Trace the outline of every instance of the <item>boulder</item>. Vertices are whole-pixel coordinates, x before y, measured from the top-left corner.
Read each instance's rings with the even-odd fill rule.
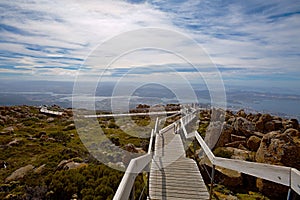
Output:
[[[247,115],[246,114],[244,110],[245,109],[242,109],[238,111],[236,115],[239,117],[246,118]]]
[[[299,141],[300,134],[298,130],[294,129],[288,129],[283,133],[275,131],[269,133],[265,135],[262,139],[260,146],[257,151],[256,156],[256,161],[261,163],[265,163],[281,165],[292,167],[300,169],[300,162],[299,158],[300,152],[300,139]]]
[[[254,131],[256,132],[254,132],[251,134],[260,138],[261,138],[266,134],[264,134],[260,132]]]
[[[77,158],[73,158],[68,160],[62,160],[58,165],[56,169],[57,170],[63,170],[76,169],[88,166],[88,164],[86,163],[81,163],[82,160],[83,159],[75,157]]]
[[[18,146],[24,144],[24,140],[22,139],[17,138],[7,144],[7,146],[11,146],[10,147],[14,146]]]
[[[244,145],[240,144],[239,143],[238,149],[244,150],[248,151],[248,150]]]
[[[255,152],[257,151],[259,147],[261,142],[261,138],[258,137],[253,135],[253,136],[250,137],[247,141],[247,146],[251,151],[255,151]]]
[[[35,168],[34,167],[33,165],[29,165],[22,167],[13,172],[12,174],[5,179],[5,182],[9,182],[21,179],[31,171]]]
[[[290,136],[295,138],[296,142],[300,143],[299,142],[299,131],[295,129],[291,128],[289,129],[288,129],[283,133],[286,134]],[[297,139],[298,136],[298,141]]]
[[[4,126],[5,124],[4,120],[0,119],[0,126]]]
[[[231,134],[231,140],[232,142],[241,141],[246,141],[246,137],[244,136],[242,136]]]
[[[255,126],[257,131],[262,132],[264,132],[264,122],[262,120],[258,120],[257,122],[256,120]]]
[[[235,171],[220,167],[216,167],[216,171],[215,178],[218,182],[220,184],[226,185],[228,187],[241,187],[243,184],[243,178],[240,172]]]
[[[134,145],[134,144],[129,143],[129,145],[128,143],[125,147],[125,151],[126,149],[124,156],[123,154],[122,160],[123,164],[127,167],[129,164],[132,158],[133,159],[135,157],[134,153],[138,153],[138,151]]]
[[[8,126],[10,127],[7,127],[3,129],[2,130],[3,133],[5,133],[9,134],[14,133],[15,129],[13,126]]]
[[[225,185],[229,187],[235,187],[242,186],[243,184],[243,179],[242,174],[236,171],[231,170],[217,166],[216,167],[215,173],[215,177],[214,175],[216,182]],[[200,161],[200,165],[205,165],[209,167],[210,168],[209,171],[211,171],[212,167],[212,165],[210,161],[207,157],[205,157]],[[203,173],[206,174],[207,172]]]
[[[231,159],[246,160],[253,160],[254,158],[254,156],[252,152],[250,151],[240,149],[231,147],[219,147],[218,150],[218,152],[221,152],[222,154],[231,155],[230,157]],[[219,154],[218,156],[220,156]],[[224,157],[223,155],[222,157]],[[226,157],[228,157],[227,155]]]
[[[56,120],[52,117],[49,117],[49,119],[48,117],[46,121],[49,123],[54,122]]]
[[[276,120],[273,120],[275,130],[281,130],[283,127],[282,121],[278,119],[274,119]]]
[[[233,126],[232,126],[228,124],[224,124],[220,137],[218,140],[218,141],[215,147],[221,147],[226,146],[224,145],[231,142],[231,136],[234,132],[234,130]]]
[[[132,153],[138,153],[138,151],[135,146],[136,145],[130,143],[126,145],[125,146],[125,150]]]
[[[236,119],[235,117],[231,117],[227,120],[227,124],[233,125]]]
[[[242,135],[247,136],[251,135],[251,133],[255,131],[255,125],[251,122],[244,118],[240,117],[238,117],[235,122],[234,125],[234,127],[237,133],[241,133]]]
[[[253,122],[251,121],[255,118],[255,114],[254,116],[251,112],[250,114],[248,114],[245,118],[250,121]]]
[[[253,117],[252,122],[257,122],[261,116],[261,114],[259,113],[257,114]]]
[[[275,123],[273,121],[269,121],[265,123],[264,126],[264,130],[267,132],[275,131]]]
[[[273,119],[271,115],[269,114],[264,114],[260,116],[259,120],[265,123],[272,120]]]
[[[256,182],[256,186],[261,193],[267,196],[272,199],[286,199],[288,191],[288,187],[280,184],[273,183],[273,182],[258,178],[257,178]]]
[[[60,170],[63,169],[64,166],[68,163],[72,161],[73,160],[62,160],[58,165],[56,169],[56,170]]]
[[[226,110],[225,117],[225,121],[227,121],[232,118],[234,119],[235,118],[233,113],[231,112],[233,111]]]
[[[34,173],[39,174],[41,174],[43,171],[46,165],[47,164],[44,164],[40,166],[39,167],[34,169]]]
[[[83,167],[87,167],[89,165],[86,163],[79,163],[72,161],[70,162],[69,162],[62,168],[65,170],[74,169],[78,169]]]
[[[225,147],[232,147],[237,148],[241,145],[243,145],[243,147],[246,143],[246,141],[234,141],[236,142],[232,142],[225,144]]]
[[[290,128],[297,129],[298,131],[299,127],[299,124],[297,119],[289,119],[291,120],[287,120],[284,124],[284,129],[289,129]]]
[[[66,131],[75,129],[75,124],[73,123],[71,124],[70,124],[66,126],[65,126],[63,130]]]

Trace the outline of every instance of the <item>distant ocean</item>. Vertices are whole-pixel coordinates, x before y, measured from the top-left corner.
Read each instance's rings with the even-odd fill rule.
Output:
[[[251,113],[249,112],[256,113],[258,112],[263,113],[268,113],[282,117],[287,118],[297,118],[300,122],[300,104],[299,100],[281,99],[267,99],[256,101],[244,101],[240,100],[233,102],[228,101],[227,106],[228,109],[236,111],[240,109],[245,109],[246,112]],[[63,107],[72,107],[72,98],[70,94],[56,94],[52,92],[45,93],[39,92],[0,92],[0,105],[8,106],[15,105],[34,105],[39,106],[44,104],[49,105],[57,104]],[[131,107],[140,104],[148,104],[152,105],[161,103],[163,104],[175,102],[177,101],[173,99],[152,97],[153,98],[145,97],[141,97],[133,96],[131,103]],[[109,107],[108,103],[111,99],[106,96],[102,96],[95,98],[98,100],[97,103],[98,109],[104,109]],[[199,99],[199,103],[204,104],[209,104],[209,99]],[[192,103],[187,101],[184,103]]]
[[[300,91],[288,91],[281,89],[264,90],[255,88],[236,87],[238,88],[227,88],[226,92],[227,102],[227,108],[233,110],[245,109],[246,112],[253,112],[269,113],[287,118],[296,118],[300,121],[300,95],[298,95]],[[16,81],[0,80],[0,105],[10,106],[15,105],[33,105],[37,106],[44,105],[51,105],[56,104],[62,107],[67,108],[72,107],[72,97],[74,82],[50,81]],[[178,102],[174,93],[166,87],[156,84],[148,84],[138,88],[130,98],[130,108],[140,103],[152,105],[159,104],[176,103]],[[95,93],[97,102],[96,103],[96,109],[105,109],[110,108],[110,96],[112,96],[115,85],[112,81],[99,84]],[[198,98],[198,103],[205,105],[210,104],[210,95],[205,85],[192,85]],[[124,97],[114,97],[114,100],[118,100],[120,105],[124,105]],[[188,93],[182,103],[193,103],[191,99],[188,99]],[[95,99],[90,97],[84,97],[89,103]],[[179,85],[175,87],[181,88],[181,86]],[[184,93],[184,88],[182,88],[182,92]],[[125,100],[129,100],[126,96]]]
[[[296,118],[300,121],[300,102],[297,100],[280,99],[276,99],[272,100],[268,99],[267,100],[263,100],[252,103],[245,103],[245,106],[257,111],[267,113],[271,113],[275,115],[278,115],[282,117],[291,118]]]

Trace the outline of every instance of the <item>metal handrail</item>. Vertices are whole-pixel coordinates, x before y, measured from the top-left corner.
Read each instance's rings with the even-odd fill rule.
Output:
[[[147,154],[131,160],[127,169],[123,177],[115,195],[113,199],[116,200],[128,200],[135,180],[137,176],[146,166],[151,160],[152,159],[152,155],[147,153]]]
[[[200,135],[195,130],[193,133],[203,150],[209,159],[213,166],[217,166],[229,169],[247,174],[253,176],[271,181],[283,185],[288,186],[294,191],[298,194],[300,194],[300,173],[297,169],[289,167],[275,165],[260,163],[250,162],[242,160],[232,159],[228,159],[215,156]]]
[[[157,117],[155,127],[156,128],[151,130],[150,142],[149,143],[148,150],[147,154],[144,155],[137,158],[132,159],[129,164],[129,165],[126,170],[124,175],[113,199],[116,200],[128,200],[135,180],[138,174],[149,164],[152,159],[153,152],[152,154],[153,139],[155,135],[155,129],[157,130],[158,124],[158,119]]]
[[[42,107],[40,110],[41,113],[43,113],[55,115],[63,115],[63,112],[55,111],[48,110],[46,107]]]

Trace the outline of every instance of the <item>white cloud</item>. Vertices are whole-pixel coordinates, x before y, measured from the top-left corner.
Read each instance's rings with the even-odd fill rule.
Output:
[[[275,73],[293,77],[299,74],[299,66],[300,57],[299,53],[300,39],[299,35],[300,7],[298,1],[273,1],[263,2],[256,0],[229,3],[212,1],[196,1],[192,0],[179,2],[163,1],[153,1],[137,4],[133,4],[123,1],[110,0],[98,1],[94,0],[84,1],[64,0],[66,1],[10,1],[3,3],[1,23],[17,29],[11,31],[7,28],[1,32],[2,41],[0,48],[3,58],[1,62],[13,67],[1,71],[1,73],[29,73],[28,70],[23,71],[19,70],[32,68],[36,77],[47,75],[47,78],[56,76],[74,77],[74,69],[78,68],[91,51],[100,43],[123,32],[144,27],[161,27],[186,33],[202,45],[217,66],[230,69],[222,72],[223,76],[230,79],[258,75],[267,76]],[[166,53],[154,53],[144,51],[129,55],[118,60],[114,68],[126,68],[133,66],[165,65],[169,63],[181,63],[185,62]],[[95,76],[96,70],[87,67],[83,73]],[[182,43],[181,48],[183,52],[188,50],[191,44]],[[103,67],[100,61],[94,65]],[[245,70],[233,70],[233,68],[242,68]],[[158,42],[168,42],[167,38]],[[171,73],[166,77],[172,80]],[[106,72],[107,76],[113,73]],[[174,43],[174,48],[179,46]],[[114,48],[120,48],[121,44]],[[117,56],[113,54],[106,56]],[[160,77],[157,73],[155,77]]]

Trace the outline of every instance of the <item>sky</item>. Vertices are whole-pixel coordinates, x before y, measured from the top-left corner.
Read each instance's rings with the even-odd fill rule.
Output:
[[[105,73],[106,80],[117,79],[127,73],[131,72],[130,80],[135,81],[162,79],[166,81],[174,81],[174,73],[184,74],[184,78],[191,78],[196,84],[199,77],[193,76],[196,72],[188,66],[186,61],[172,53],[172,49],[180,48],[182,53],[190,50],[193,46],[191,41],[196,42],[202,48],[221,75],[226,86],[246,86],[274,88],[299,92],[300,78],[300,2],[296,0],[282,1],[272,0],[268,1],[254,0],[244,1],[222,0],[151,0],[147,1],[131,0],[126,1],[116,0],[97,0],[77,1],[73,0],[33,1],[14,0],[16,1],[1,1],[0,6],[0,80],[48,80],[75,81],[78,74],[83,73],[87,77],[100,77],[99,66],[103,70],[106,66],[101,59],[93,60],[98,54],[102,44],[130,31],[151,28],[157,28],[176,32],[185,36],[187,40],[178,42],[159,31],[153,32],[154,38],[159,38],[159,43],[169,41],[169,51],[142,49],[122,55],[113,54],[108,50],[106,56],[111,56],[112,62],[110,67]],[[119,44],[112,49],[123,49],[132,39]],[[198,65],[205,65],[201,56],[194,54],[193,58],[198,58]],[[204,76],[210,77],[210,71],[202,67]],[[149,39],[145,35],[144,40]]]

